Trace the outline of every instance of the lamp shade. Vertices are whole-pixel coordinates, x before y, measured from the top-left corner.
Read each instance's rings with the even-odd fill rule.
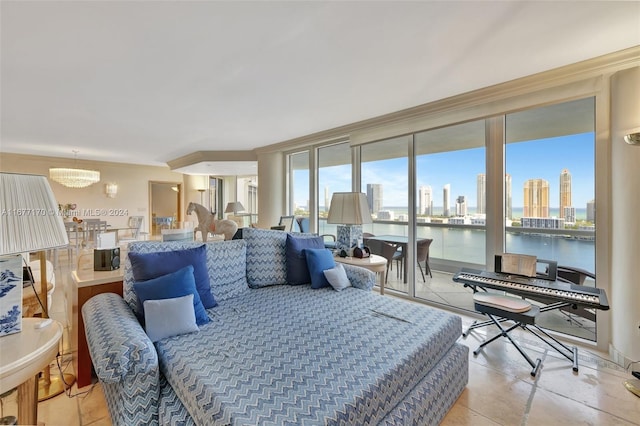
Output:
[[[68,238],[62,217],[59,213],[57,203],[48,181],[44,176],[7,173],[0,173],[0,198],[2,213],[0,217],[0,255],[19,253],[49,249],[68,245]]]
[[[365,224],[372,223],[372,220],[367,201],[366,194],[357,192],[335,192],[332,196],[327,223],[332,224],[360,225]]]
[[[226,207],[225,209],[225,213],[232,213],[237,214],[235,213],[241,212],[245,210],[244,206],[239,202],[229,202]]]

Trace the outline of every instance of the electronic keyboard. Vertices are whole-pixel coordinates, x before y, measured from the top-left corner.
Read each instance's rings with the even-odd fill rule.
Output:
[[[557,281],[551,281],[538,278],[534,278],[463,268],[453,276],[453,281],[462,283],[469,286],[494,289],[530,298],[540,297],[550,299],[556,302],[563,302],[603,310],[609,310],[609,305],[606,293],[603,289]]]

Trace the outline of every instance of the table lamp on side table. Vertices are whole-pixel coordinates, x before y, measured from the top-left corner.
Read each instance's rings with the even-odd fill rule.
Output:
[[[340,224],[337,228],[336,249],[348,252],[352,247],[357,246],[361,248],[363,235],[362,232],[362,224],[367,224],[372,223],[372,219],[365,194],[357,192],[337,192],[332,195],[330,207],[327,219],[327,223],[332,224]]]
[[[0,203],[2,211],[0,215],[0,256],[11,255],[35,251],[40,251],[41,295],[41,303],[43,310],[43,319],[49,319],[47,296],[46,259],[44,250],[67,246],[69,242],[64,223],[58,211],[58,206],[48,181],[45,176],[8,173],[0,173]],[[66,386],[70,386],[76,380],[72,374],[65,373],[63,377],[51,377],[48,365],[38,385],[38,402],[47,399],[64,392]],[[0,316],[3,320],[7,312],[0,312]],[[16,321],[21,321],[20,314]]]

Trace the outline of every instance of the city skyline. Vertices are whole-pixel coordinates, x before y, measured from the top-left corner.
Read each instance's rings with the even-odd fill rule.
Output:
[[[507,144],[505,151],[505,172],[511,176],[512,194],[511,204],[513,209],[524,208],[523,189],[524,182],[530,179],[545,179],[550,183],[549,204],[551,209],[560,209],[560,175],[565,169],[570,172],[572,180],[571,201],[574,208],[583,209],[594,199],[595,173],[594,132],[555,137],[531,141]],[[425,155],[416,157],[417,186],[431,186],[434,209],[442,210],[443,187],[450,184],[449,199],[454,200],[459,196],[465,196],[468,209],[476,211],[477,207],[477,180],[479,174],[485,174],[485,147]],[[362,189],[365,193],[367,184],[382,184],[384,188],[383,207],[395,207],[406,206],[408,190],[407,177],[408,159],[404,157],[362,163]],[[332,192],[351,191],[351,164],[321,168],[319,183],[321,193],[327,188]],[[294,202],[300,206],[308,206],[308,171],[302,171],[294,184]],[[449,209],[456,207],[450,203]]]

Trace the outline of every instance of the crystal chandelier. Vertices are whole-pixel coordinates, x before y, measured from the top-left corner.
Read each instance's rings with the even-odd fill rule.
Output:
[[[84,188],[100,181],[100,172],[93,170],[62,168],[50,168],[49,170],[50,178],[66,187],[73,188]]]
[[[49,168],[49,175],[51,179],[69,188],[84,188],[100,181],[100,173],[99,171],[74,168]],[[73,149],[74,157],[74,166],[77,162],[77,157],[78,151]]]

